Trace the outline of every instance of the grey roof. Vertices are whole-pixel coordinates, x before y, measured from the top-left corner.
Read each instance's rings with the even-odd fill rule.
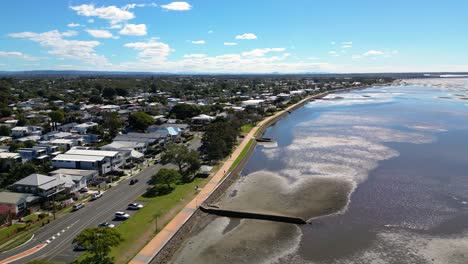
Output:
[[[96,175],[99,173],[95,170],[85,170],[73,169],[69,169],[61,168],[63,169],[58,169],[50,172],[51,175],[58,174],[65,174],[75,176],[75,175],[78,176],[90,177],[94,175]]]
[[[28,201],[26,202],[34,200],[35,196],[31,194],[22,193],[8,192],[0,192],[0,203],[9,204],[17,204],[21,202]]]
[[[43,185],[52,181],[55,181],[56,179],[52,177],[40,174],[32,174],[16,182],[15,185],[22,185],[35,186],[39,186]]]
[[[183,130],[189,127],[189,125],[187,124],[163,124],[159,126],[163,128],[171,127],[178,128]]]

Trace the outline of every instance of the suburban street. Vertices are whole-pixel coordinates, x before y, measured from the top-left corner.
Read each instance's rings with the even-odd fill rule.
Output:
[[[110,222],[118,226],[120,221],[113,221],[114,212],[126,210],[128,204],[134,202],[137,198],[143,194],[148,187],[148,182],[152,176],[163,166],[159,164],[155,164],[144,169],[132,178],[140,181],[133,185],[129,185],[129,179],[122,182],[106,191],[101,198],[94,201],[86,202],[85,207],[75,212],[70,213],[38,230],[35,234],[34,239],[25,245],[10,251],[0,254],[0,259],[3,260],[32,248],[49,240],[51,241],[46,247],[31,255],[10,263],[24,263],[36,259],[42,259],[65,262],[68,263],[74,260],[81,252],[73,251],[72,240],[85,228],[97,226],[100,222]],[[132,215],[133,211],[125,211]],[[55,236],[55,239],[50,239]]]

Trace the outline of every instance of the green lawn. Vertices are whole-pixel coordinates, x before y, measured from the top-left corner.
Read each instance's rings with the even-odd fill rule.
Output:
[[[230,168],[229,171],[232,171],[240,162],[246,154],[250,148],[254,141],[254,139],[250,139],[249,141],[241,152],[240,154],[233,163]]]
[[[0,231],[0,239],[2,239],[6,237],[8,237],[9,234],[14,232],[14,231],[20,227],[26,225],[24,224],[15,224],[8,227],[4,228],[3,227]]]
[[[196,194],[195,186],[203,187],[207,180],[198,178],[191,183],[176,186],[175,190],[171,194],[153,198],[145,198],[141,197],[137,200],[145,204],[143,208],[137,212],[130,218],[116,228],[121,234],[124,240],[119,246],[113,249],[111,255],[115,257],[117,263],[126,263],[156,234],[156,218],[158,215],[158,230],[161,230]]]
[[[241,133],[243,134],[247,134],[257,125],[253,123],[249,123],[251,124],[247,124],[241,127]]]

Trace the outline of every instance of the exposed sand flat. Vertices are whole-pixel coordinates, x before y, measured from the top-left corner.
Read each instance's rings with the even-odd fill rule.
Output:
[[[261,171],[253,173],[235,185],[231,191],[238,190],[233,198],[229,193],[220,200],[219,206],[224,209],[230,210],[289,216],[298,217],[306,220],[310,218],[335,212],[340,210],[346,206],[349,192],[354,188],[352,181],[342,181],[331,178],[312,178],[297,181],[291,184],[283,177],[270,172]]]
[[[267,221],[251,220],[242,220],[231,227],[230,218],[219,217],[208,223],[209,227],[202,230],[202,231],[185,242],[183,247],[178,251],[175,258],[172,263],[204,264],[209,263],[228,263],[232,264],[241,263],[271,263],[283,256],[294,251],[297,247],[299,243],[301,235],[299,228],[295,225]]]

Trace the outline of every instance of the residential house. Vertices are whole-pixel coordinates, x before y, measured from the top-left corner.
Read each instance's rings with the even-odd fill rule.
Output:
[[[40,174],[32,174],[16,182],[9,187],[13,190],[20,193],[28,193],[36,195],[45,198],[49,197],[60,192],[64,190],[64,183],[57,178]]]
[[[99,175],[99,172],[96,170],[89,170],[71,169],[70,169],[63,168],[59,169],[49,172],[50,175],[60,174],[64,174],[74,176],[80,176],[85,178],[87,182],[89,182]]]
[[[6,170],[16,164],[22,162],[22,158],[21,157],[18,153],[4,152],[0,152],[0,170]]]
[[[34,202],[38,200],[39,197],[36,196],[32,194],[11,192],[3,191],[4,192],[0,192],[0,205],[8,207],[8,209],[12,214],[17,215],[27,214],[28,209]]]
[[[87,130],[93,127],[99,126],[98,125],[98,124],[94,122],[88,122],[80,124],[79,124],[73,127],[73,130],[72,128],[71,132],[75,132],[82,135],[85,134],[87,134]]]
[[[64,182],[64,188],[66,193],[74,193],[78,192],[81,188],[87,187],[87,182],[86,177],[81,176],[77,175],[72,175],[64,174],[58,173],[60,174],[55,174],[51,176],[63,182]]]
[[[54,168],[60,169],[64,169],[93,170],[98,171],[99,175],[103,175],[111,171],[111,166],[109,160],[104,156],[75,155],[64,154],[60,154],[56,156],[56,157],[52,159],[52,164]]]

